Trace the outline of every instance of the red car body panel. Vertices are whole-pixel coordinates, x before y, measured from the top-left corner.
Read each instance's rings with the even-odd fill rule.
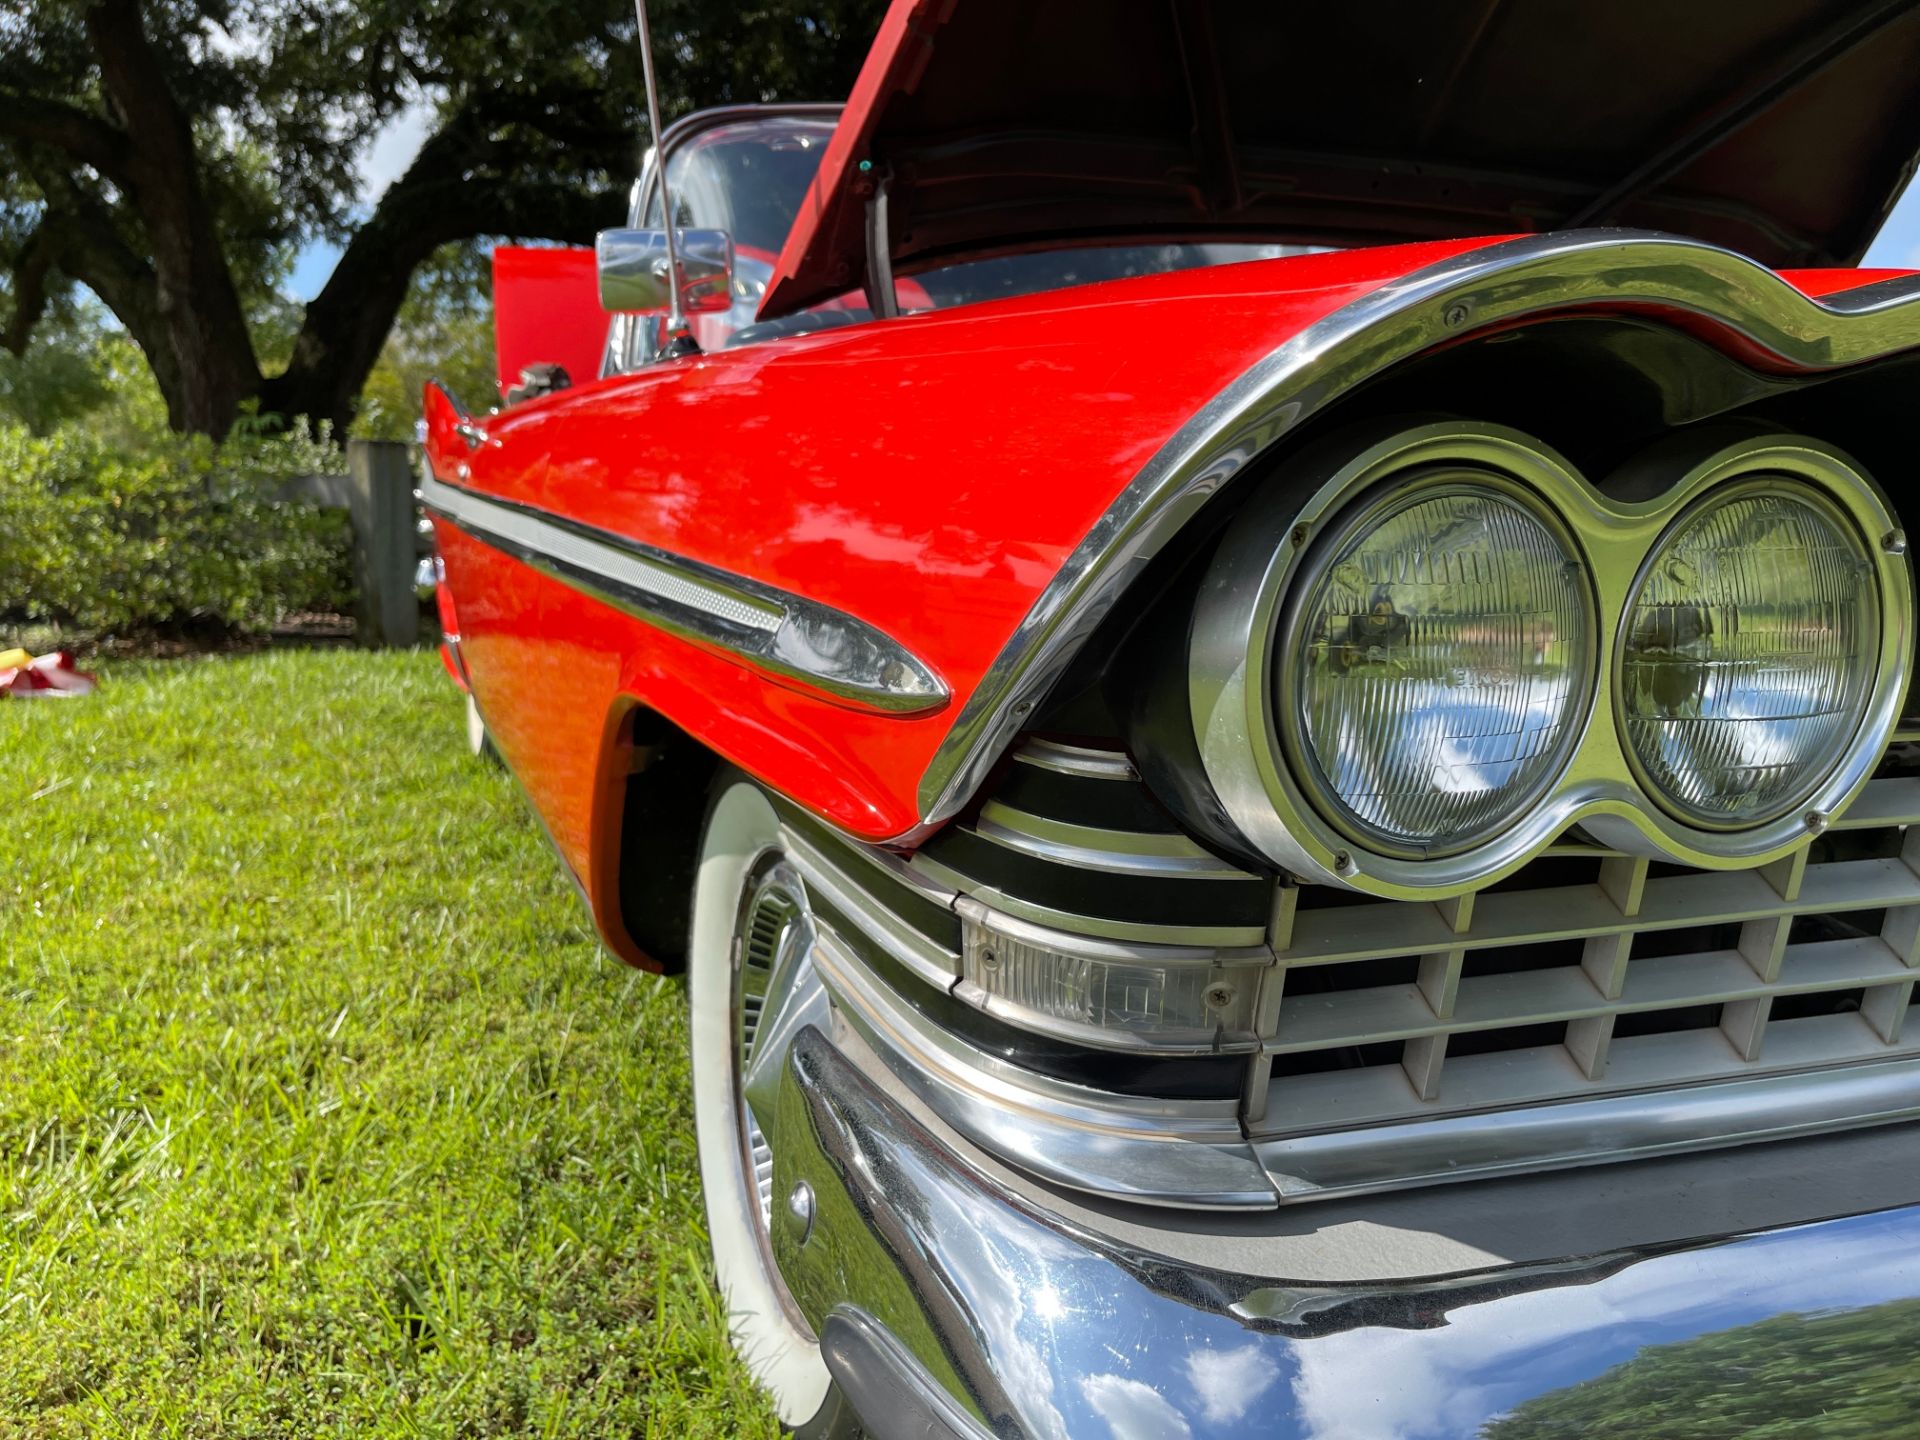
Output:
[[[522,369],[535,364],[559,364],[576,384],[597,375],[608,329],[608,316],[599,303],[595,253],[591,248],[498,246],[492,254],[493,296],[498,383],[502,393],[518,382]]]
[[[806,597],[869,622],[929,664],[952,695],[942,709],[904,717],[856,709],[616,610],[443,522],[438,527],[449,587],[458,598],[463,662],[496,744],[525,787],[618,951],[641,961],[620,926],[614,863],[623,772],[613,753],[622,721],[636,704],[656,711],[722,756],[854,835],[881,842],[915,829],[918,784],[961,707],[1067,557],[1134,476],[1187,420],[1256,361],[1324,316],[1422,267],[1493,242],[1462,240],[1284,258],[1093,285],[689,357],[544,397],[485,420],[486,440],[470,450],[453,405],[429,393],[429,455],[437,473],[482,494],[530,506]],[[1788,275],[1806,294],[1827,294],[1880,278],[1884,272],[1829,270]]]

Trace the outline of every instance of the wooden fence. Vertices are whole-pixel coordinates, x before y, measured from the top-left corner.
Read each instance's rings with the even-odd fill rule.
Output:
[[[419,604],[415,580],[420,554],[417,505],[409,447],[402,442],[353,440],[347,443],[348,474],[305,476],[291,488],[292,496],[347,511],[352,532],[352,554],[357,642],[370,647],[411,647],[420,641]]]

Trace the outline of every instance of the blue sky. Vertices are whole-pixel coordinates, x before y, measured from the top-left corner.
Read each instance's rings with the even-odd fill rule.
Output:
[[[375,136],[361,163],[361,205],[370,206],[408,167],[426,139],[436,118],[431,106],[418,101],[391,119]],[[325,284],[339,258],[341,249],[327,240],[311,241],[299,252],[285,293],[302,302],[312,299]]]
[[[1920,268],[1920,183],[1909,187],[1868,253],[1865,263],[1872,266],[1907,267]]]

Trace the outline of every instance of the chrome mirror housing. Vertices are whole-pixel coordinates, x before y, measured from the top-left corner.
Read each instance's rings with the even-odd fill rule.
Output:
[[[670,263],[664,230],[613,229],[600,232],[595,243],[600,302],[609,312],[658,312],[670,309]],[[681,312],[688,314],[723,312],[730,308],[734,250],[730,235],[724,230],[675,228],[674,237],[679,263]]]

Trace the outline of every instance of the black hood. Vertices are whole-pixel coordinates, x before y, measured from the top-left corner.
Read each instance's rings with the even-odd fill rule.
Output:
[[[877,179],[888,182],[889,246],[898,272],[1009,249],[1124,238],[1271,239],[1344,245],[1611,224],[1663,230],[1725,246],[1776,267],[1856,264],[1908,177],[1920,142],[1920,2],[1901,0],[1435,0],[1431,3],[1256,3],[1252,0],[896,0],[855,89],[763,313],[791,310],[856,284],[864,266],[867,200]]]

